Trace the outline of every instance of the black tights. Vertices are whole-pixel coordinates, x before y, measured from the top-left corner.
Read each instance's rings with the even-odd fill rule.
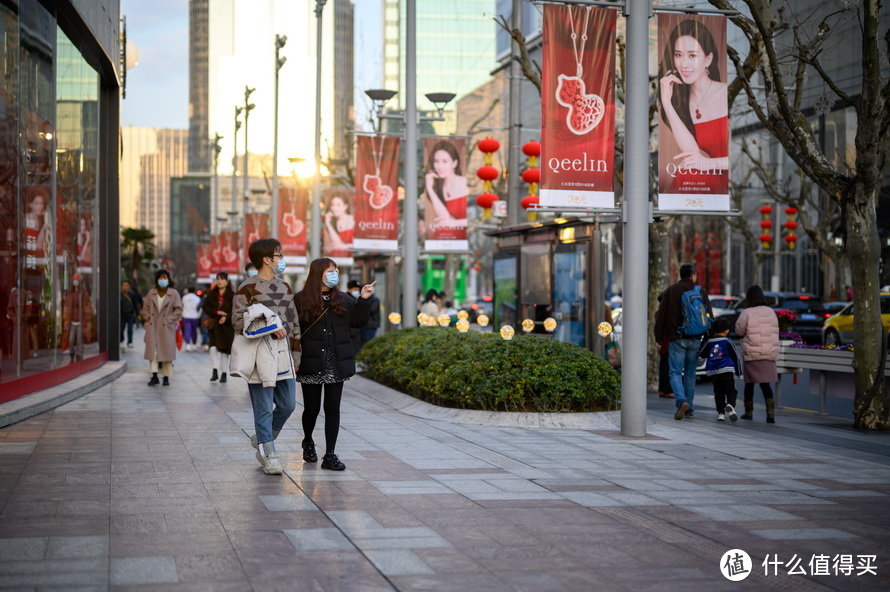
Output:
[[[753,405],[755,383],[745,383],[744,394],[744,399],[746,403],[752,403]],[[773,392],[770,383],[759,383],[765,400],[773,400]]]
[[[326,453],[334,452],[339,431],[340,421],[340,405],[342,394],[343,382],[325,384],[301,384],[304,402],[304,410],[302,416],[302,423],[304,431],[304,441],[311,441],[317,418],[321,409],[322,387],[324,388],[325,435],[326,443]]]

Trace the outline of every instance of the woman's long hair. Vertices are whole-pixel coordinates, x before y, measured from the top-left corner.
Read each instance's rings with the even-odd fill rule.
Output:
[[[318,258],[311,262],[307,278],[302,290],[295,299],[296,308],[300,319],[304,324],[311,323],[321,315],[325,307],[325,302],[322,297],[323,277],[326,269],[332,265],[337,265],[331,258]],[[329,306],[332,313],[339,315],[345,314],[347,310],[344,293],[336,286],[329,289]]]
[[[747,289],[745,296],[745,302],[747,307],[764,306],[768,306],[762,289],[759,285],[752,285]]]
[[[665,77],[669,71],[676,69],[673,56],[677,38],[684,36],[689,36],[696,40],[702,48],[704,55],[712,55],[712,61],[706,71],[712,80],[721,82],[721,75],[718,62],[718,50],[710,30],[700,21],[689,19],[680,22],[671,32],[668,42],[664,48],[661,70],[659,74],[659,79]],[[691,91],[689,84],[681,83],[673,86],[672,98],[671,102],[676,112],[690,132],[695,136],[696,134],[689,107]],[[662,104],[661,115],[663,120],[670,129],[670,126]]]
[[[435,155],[438,151],[445,151],[457,164],[455,168],[454,174],[458,176],[462,176],[461,167],[461,161],[460,156],[457,150],[451,142],[445,140],[441,140],[434,145],[428,156],[428,167],[430,171],[435,171],[434,165]],[[433,190],[440,199],[444,201],[445,198],[443,193],[444,185],[444,179],[438,178],[433,181]]]
[[[234,290],[232,286],[232,282],[230,281],[227,272],[220,272],[215,275],[216,279],[225,279],[227,283],[226,284],[225,293],[226,295],[231,292],[234,296]],[[215,284],[213,289],[218,295],[220,291],[218,284]]]

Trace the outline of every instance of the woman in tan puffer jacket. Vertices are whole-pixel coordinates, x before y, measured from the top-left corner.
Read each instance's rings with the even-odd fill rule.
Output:
[[[767,415],[767,423],[775,423],[775,405],[771,384],[778,381],[776,362],[779,351],[779,332],[778,321],[775,311],[767,305],[762,289],[755,284],[747,290],[745,301],[747,305],[736,322],[735,331],[742,339],[742,349],[744,361],[744,377],[745,385],[744,396],[745,412],[740,418],[745,419],[753,419],[754,384],[759,384],[765,400]]]

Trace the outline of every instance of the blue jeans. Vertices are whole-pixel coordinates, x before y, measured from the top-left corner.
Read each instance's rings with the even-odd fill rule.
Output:
[[[695,392],[696,369],[701,342],[701,338],[681,338],[669,341],[669,355],[668,359],[670,384],[675,396],[675,403],[678,408],[684,402],[688,402],[692,410]]]
[[[248,385],[254,416],[256,434],[258,443],[264,443],[273,441],[273,431],[280,431],[295,408],[295,382],[293,378],[277,381],[275,387],[264,388],[261,383]]]
[[[125,333],[126,331],[127,343],[128,345],[133,343],[133,333],[135,321],[135,315],[122,315],[120,323],[120,342],[124,342]]]
[[[362,344],[366,343],[375,337],[378,329],[374,328],[372,329],[362,329]]]

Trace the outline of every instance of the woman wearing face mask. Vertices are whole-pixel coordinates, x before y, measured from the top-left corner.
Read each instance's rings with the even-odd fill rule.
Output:
[[[339,276],[336,264],[328,257],[312,261],[304,288],[294,298],[299,318],[301,331],[302,357],[296,380],[301,383],[304,400],[303,424],[304,438],[302,444],[304,461],[317,462],[317,455],[312,435],[321,406],[324,389],[325,433],[326,452],[322,462],[322,468],[339,471],[346,468],[334,453],[339,430],[339,412],[343,383],[355,373],[354,348],[349,330],[367,325],[369,314],[369,300],[374,293],[375,282],[361,287],[358,300],[338,290]]]
[[[203,311],[207,317],[204,322],[208,324],[209,334],[210,358],[212,366],[211,382],[218,380],[222,383],[227,382],[227,376],[229,365],[229,357],[235,333],[231,321],[234,292],[230,284],[226,273],[221,272],[216,275],[215,285],[204,298]]]
[[[155,273],[155,285],[145,297],[141,313],[144,321],[145,335],[145,349],[144,358],[150,362],[151,379],[147,385],[154,386],[159,384],[158,373],[163,374],[163,386],[170,386],[169,378],[172,374],[172,363],[176,357],[176,329],[182,315],[182,305],[179,293],[170,286],[170,273],[162,269]]]

